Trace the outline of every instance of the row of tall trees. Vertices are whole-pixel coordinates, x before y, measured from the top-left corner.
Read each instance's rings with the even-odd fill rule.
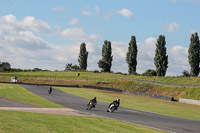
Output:
[[[156,72],[157,76],[165,76],[168,66],[168,56],[166,50],[166,44],[165,37],[164,35],[160,35],[156,43],[156,47],[154,60],[154,64],[156,68]],[[198,76],[200,70],[199,66],[200,62],[200,49],[199,38],[197,33],[195,33],[191,35],[190,44],[188,52],[189,63],[191,68],[190,72],[191,76]],[[129,74],[136,73],[137,63],[137,54],[138,52],[136,38],[135,36],[132,36],[130,41],[129,43],[128,50],[126,54],[126,61],[128,65],[128,70]],[[112,63],[113,59],[111,43],[110,41],[105,40],[103,45],[102,48],[102,59],[99,60],[98,64],[99,68],[101,68],[103,72],[110,72],[111,70]],[[87,44],[83,43],[80,46],[80,51],[78,60],[80,68],[80,69],[85,70],[87,69],[87,63],[88,53],[86,49],[86,45]]]

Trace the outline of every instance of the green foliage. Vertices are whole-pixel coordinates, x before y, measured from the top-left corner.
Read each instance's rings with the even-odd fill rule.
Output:
[[[11,71],[11,65],[7,62],[0,62],[0,72],[7,72]]]
[[[186,70],[185,69],[182,73],[183,75],[181,76],[186,77],[190,77],[191,76],[190,73]]]
[[[75,64],[76,65],[72,65],[72,63],[68,63],[67,65],[66,63],[65,71],[76,71],[80,70],[80,67]]]
[[[141,75],[146,76],[157,76],[157,74],[155,70],[149,69]]]
[[[72,70],[71,66],[72,68],[72,63],[67,63],[65,69],[65,71],[71,71]]]
[[[85,70],[87,69],[87,63],[88,53],[86,49],[86,44],[85,43],[81,43],[80,48],[79,59],[78,60],[80,68],[80,69]]]
[[[99,71],[97,70],[92,71],[95,73],[99,73]]]
[[[168,66],[168,55],[166,53],[166,49],[165,44],[166,46],[165,36],[161,35],[160,35],[158,39],[157,38],[156,48],[154,60],[154,63],[156,67],[157,76],[165,76]]]
[[[80,67],[79,66],[75,64],[76,65],[72,65],[71,69],[72,71],[76,71],[80,70]]]
[[[188,50],[188,54],[189,62],[191,69],[190,67],[190,72],[191,76],[198,76],[199,74],[199,69],[200,55],[200,51],[199,53],[200,49],[199,38],[198,33],[194,33],[194,35],[193,33],[190,39],[190,45]]]
[[[39,68],[35,68],[31,71],[41,71],[43,70]]]
[[[128,65],[128,70],[129,74],[134,73],[132,72],[136,72],[137,60],[137,51],[138,53],[137,47],[136,40],[135,36],[132,36],[129,44],[128,51],[126,55],[126,61]]]
[[[112,53],[111,42],[106,40],[105,39],[104,44],[102,48],[102,58],[103,59],[99,60],[98,64],[99,68],[101,68],[103,72],[110,72],[111,70],[112,62],[113,58]]]

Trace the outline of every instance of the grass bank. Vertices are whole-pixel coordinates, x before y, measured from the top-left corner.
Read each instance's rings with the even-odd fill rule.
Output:
[[[18,85],[14,84],[6,84],[0,83],[0,96],[4,97],[5,98],[13,100],[18,101],[29,104],[41,107],[57,108],[61,108],[65,106],[63,106],[59,105],[55,103],[49,101],[34,94],[28,91],[22,87]]]
[[[182,103],[176,102],[167,101],[163,100],[145,97],[127,94],[124,94],[109,92],[98,90],[89,89],[81,88],[71,88],[57,87],[58,89],[68,93],[82,97],[89,99],[91,99],[95,96],[96,96],[98,101],[101,101],[106,103],[110,103],[118,98],[122,99],[121,100],[121,106],[129,108],[141,110],[151,112],[167,115],[172,116],[191,119],[198,120],[200,120],[200,106]]]
[[[72,72],[58,71],[54,72],[48,71],[44,71],[40,72],[24,72],[4,73],[0,73],[0,81],[10,81],[10,77],[15,76],[17,76],[21,82],[30,83],[46,84],[65,85],[93,85],[98,86],[115,88],[128,90],[131,91],[137,91],[155,94],[161,94],[159,95],[174,97],[177,101],[180,97],[182,98],[198,100],[200,100],[200,78],[198,77],[170,77],[144,76],[126,75],[110,73],[105,73],[83,72]],[[78,73],[80,73],[80,76],[78,76]],[[131,79],[135,79],[132,82]]]
[[[111,73],[102,73],[86,72],[76,72],[68,71],[70,72],[62,71],[42,71],[40,72],[22,72],[4,73],[0,73],[0,79],[3,80],[3,78],[9,80],[10,82],[10,77],[15,76],[22,78],[45,78],[69,80],[79,80],[98,81],[115,81],[131,79],[137,79],[150,81],[154,82],[155,81],[159,82],[174,83],[178,83],[187,84],[185,83],[192,84],[200,84],[200,78],[196,77],[168,77],[150,76],[145,76],[127,75]],[[80,76],[76,76],[79,74],[77,73],[80,73]]]
[[[102,133],[114,133],[118,132],[131,133],[162,133],[163,131],[156,130],[124,122],[116,120],[105,118],[90,117],[72,116],[68,116],[51,114],[47,114],[31,113],[25,112],[5,111],[0,111],[0,132],[5,133],[15,132],[16,133],[25,133],[29,132],[34,133],[45,133],[43,132],[50,133],[62,133],[66,132],[75,133],[89,132]]]
[[[110,82],[106,82],[92,83],[91,85],[95,86],[104,87],[114,88],[121,89],[129,91],[136,91],[153,94],[159,94],[165,96],[174,97],[175,100],[177,100],[180,98],[192,99],[196,100],[200,100],[200,88],[194,88],[180,87],[170,86],[166,86],[155,84],[139,82],[136,82],[128,80],[124,80],[122,81]]]

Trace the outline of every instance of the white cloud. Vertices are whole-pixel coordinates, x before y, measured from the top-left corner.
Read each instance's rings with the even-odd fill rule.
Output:
[[[175,22],[171,23],[167,23],[163,26],[167,29],[167,31],[171,33],[175,32],[179,30],[181,30],[181,26]]]
[[[36,20],[33,16],[29,16],[25,17],[22,21],[18,21],[14,15],[7,15],[5,16],[1,16],[0,19],[0,25],[1,25],[0,29],[4,29],[4,32],[15,32],[18,30],[21,30],[30,29],[36,32],[38,32],[45,33],[50,32],[51,27],[45,22],[40,20]],[[7,28],[7,31],[6,30]]]
[[[28,27],[34,31],[37,32],[50,32],[50,25],[49,27],[48,23],[44,22],[45,21],[35,20],[36,19],[32,16],[27,16],[27,18],[26,16],[22,22],[24,26]]]
[[[92,13],[88,11],[82,11],[81,14],[87,16],[92,16]]]
[[[33,34],[31,30],[30,30],[32,26],[26,25],[25,26],[24,20],[22,21],[17,20],[15,16],[13,15],[6,15],[8,16],[4,16],[0,17],[0,32],[1,36],[0,37],[0,61],[5,61],[10,63],[12,67],[18,68],[29,69],[37,67],[44,69],[48,69],[53,70],[57,69],[59,70],[63,70],[67,62],[73,62],[73,64],[76,56],[77,58],[78,54],[73,50],[78,48],[78,45],[73,45],[69,47],[67,46],[55,46],[45,41],[39,37]],[[34,22],[38,22],[38,20],[34,20]]]
[[[99,7],[95,5],[95,10],[98,15],[100,12],[100,8]]]
[[[99,35],[93,34],[89,35],[84,32],[82,28],[72,28],[68,29],[64,29],[60,34],[61,36],[66,38],[72,40],[79,42],[91,42],[91,41],[93,42],[99,40],[100,40],[103,38]]]
[[[64,11],[68,10],[64,7],[56,7],[51,10],[56,11],[58,12],[59,11]]]
[[[133,13],[129,10],[125,8],[122,9],[115,12],[117,12],[117,13],[123,16],[130,18],[133,16]]]
[[[171,76],[182,75],[183,70],[188,70],[189,72],[190,66],[189,68],[188,57],[188,48],[187,48],[180,46],[173,46],[169,51],[169,55],[168,57],[169,63],[168,67],[169,66],[168,70],[167,75]]]
[[[72,18],[69,23],[71,25],[75,25],[79,24],[79,20],[77,18],[73,17]]]
[[[187,48],[180,46],[174,46],[170,49],[169,53],[170,57],[170,61],[174,64],[172,65],[180,65],[187,66],[188,64],[188,48]]]

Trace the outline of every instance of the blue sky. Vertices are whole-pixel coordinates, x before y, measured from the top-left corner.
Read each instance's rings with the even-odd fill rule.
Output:
[[[167,76],[180,75],[183,70],[189,70],[188,57],[188,48],[191,34],[195,32],[200,32],[200,18],[198,13],[200,12],[200,0],[125,0],[123,1],[117,0],[46,0],[4,0],[0,2],[0,61],[6,61],[10,63],[12,67],[21,68],[25,69],[38,67],[43,69],[58,70],[63,70],[68,63],[78,64],[78,57],[79,47],[81,42],[86,42],[87,48],[89,52],[88,65],[88,70],[99,70],[97,63],[101,56],[101,48],[104,40],[108,40],[112,42],[113,53],[114,57],[112,71],[128,72],[127,65],[125,61],[125,57],[130,39],[132,35],[136,36],[138,47],[138,61],[137,72],[142,73],[148,69],[155,69],[153,61],[155,50],[155,44],[159,35],[165,35],[167,44],[167,53],[169,56],[169,67],[167,72]]]

